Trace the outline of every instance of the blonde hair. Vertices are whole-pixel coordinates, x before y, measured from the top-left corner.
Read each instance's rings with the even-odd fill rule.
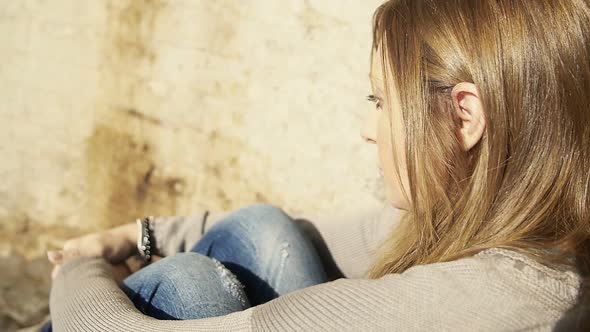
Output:
[[[402,272],[412,266],[452,260],[472,255],[487,248],[506,248],[524,253],[544,264],[572,265],[572,256],[586,265],[590,246],[590,38],[590,8],[588,0],[447,0],[391,0],[380,6],[374,15],[373,30],[373,52],[381,52],[388,100],[394,92],[399,96],[406,140],[405,150],[411,207],[400,224],[381,245],[378,257],[366,275],[371,278]],[[455,131],[457,121],[452,104],[450,90],[459,82],[472,82],[477,86],[486,117],[486,131],[480,142],[468,152],[462,151]]]

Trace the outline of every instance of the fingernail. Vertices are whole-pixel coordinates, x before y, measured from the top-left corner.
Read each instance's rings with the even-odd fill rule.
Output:
[[[63,256],[61,251],[48,251],[47,254],[48,259],[52,262],[61,260]]]

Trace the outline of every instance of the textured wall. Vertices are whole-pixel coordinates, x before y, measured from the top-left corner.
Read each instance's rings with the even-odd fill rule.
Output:
[[[282,206],[289,212],[347,210],[379,204],[375,193],[376,149],[362,142],[359,135],[362,114],[372,107],[363,100],[370,87],[367,79],[371,13],[382,0],[361,1],[343,0],[124,0],[21,0],[0,2],[0,169],[0,264],[11,267],[0,269],[0,330],[26,325],[47,314],[48,265],[41,256],[47,248],[58,247],[67,237],[131,221],[143,214],[167,215],[186,214],[200,208],[231,209],[255,202],[267,202]]]

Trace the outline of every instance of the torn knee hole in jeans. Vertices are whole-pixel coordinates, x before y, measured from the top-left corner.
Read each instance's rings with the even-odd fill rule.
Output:
[[[282,277],[285,266],[287,259],[289,256],[289,252],[290,244],[287,242],[282,242],[279,249],[280,257],[280,261],[279,265],[278,270],[276,273],[275,280],[275,286],[277,289],[282,285],[280,285],[283,278]]]
[[[280,251],[281,253],[281,257],[284,259],[288,257],[289,255],[289,253],[287,249],[291,246],[290,245],[288,242],[283,242],[285,243],[282,243]]]
[[[242,284],[233,273],[226,268],[221,262],[214,258],[211,258],[216,266],[216,270],[219,274],[221,278],[223,284],[226,290],[233,296],[239,300],[243,307],[248,306],[248,302],[244,294],[243,290],[244,286]]]

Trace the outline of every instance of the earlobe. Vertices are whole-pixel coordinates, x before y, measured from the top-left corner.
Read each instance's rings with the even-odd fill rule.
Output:
[[[473,83],[461,82],[453,87],[451,94],[454,112],[459,120],[459,126],[456,131],[458,138],[462,145],[463,150],[467,151],[474,147],[482,138],[486,127],[484,110],[476,87]]]

